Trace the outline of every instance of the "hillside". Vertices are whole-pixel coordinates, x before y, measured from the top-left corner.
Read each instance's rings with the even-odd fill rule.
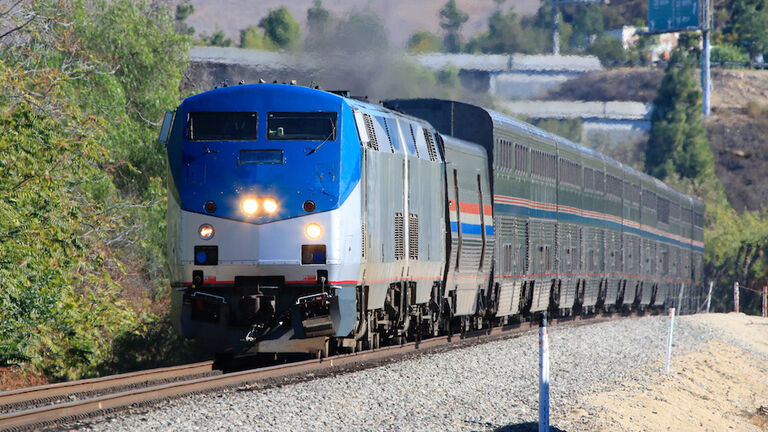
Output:
[[[768,115],[765,108],[760,112],[760,107],[768,106],[768,71],[715,69],[712,73],[712,103],[713,115],[705,121],[711,146],[716,162],[716,174],[723,183],[730,203],[738,211],[759,209],[768,203],[768,185],[763,179],[768,167],[768,157],[763,150],[768,139]],[[593,101],[630,100],[651,103],[656,95],[656,91],[663,75],[663,69],[633,68],[618,68],[583,75],[567,82],[547,94],[543,99],[550,100],[584,100]]]
[[[285,5],[303,29],[306,24],[306,10],[312,6],[313,0],[263,0],[256,2],[248,0],[191,0],[196,11],[187,19],[187,23],[195,28],[198,34],[210,34],[220,28],[236,43],[239,39],[239,30],[258,23],[271,9]],[[404,46],[409,36],[419,29],[426,29],[433,32],[439,32],[439,11],[447,0],[424,0],[416,2],[408,0],[367,1],[353,0],[326,0],[322,5],[336,17],[342,17],[356,10],[370,10],[382,17],[389,32],[390,43],[394,46]],[[487,19],[496,9],[496,3],[492,0],[458,0],[457,5],[469,15],[470,19],[462,28],[462,33],[465,39],[487,30]],[[517,13],[523,15],[534,14],[539,6],[539,0],[515,0],[504,3],[505,8],[512,6]]]
[[[617,68],[585,74],[566,82],[541,98],[547,100],[574,100],[597,101],[630,100],[651,103],[654,99],[663,75],[663,69],[637,68]],[[723,109],[743,109],[750,100],[762,105],[768,104],[768,71],[758,70],[746,70],[712,69],[712,106],[714,110]]]
[[[737,211],[761,209],[768,204],[768,184],[765,180],[765,174],[768,170],[768,154],[764,151],[768,138],[768,114],[756,115],[732,114],[727,111],[722,111],[713,116],[706,124],[711,147],[716,159],[716,174],[723,184],[730,203]]]

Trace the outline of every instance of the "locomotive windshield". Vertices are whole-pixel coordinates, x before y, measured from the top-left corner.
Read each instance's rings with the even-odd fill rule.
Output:
[[[188,131],[189,140],[196,141],[246,140],[257,140],[257,113],[251,112],[193,112],[189,114]]]
[[[267,138],[270,140],[294,140],[319,141],[336,140],[336,122],[337,114],[333,112],[294,113],[268,113],[268,131]]]

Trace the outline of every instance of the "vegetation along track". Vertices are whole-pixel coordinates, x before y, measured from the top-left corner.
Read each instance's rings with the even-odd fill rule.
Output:
[[[0,393],[0,431],[18,431],[48,427],[110,412],[124,408],[192,394],[237,387],[248,389],[250,385],[260,384],[264,386],[277,385],[373,367],[388,361],[396,361],[407,355],[431,352],[442,349],[458,348],[471,344],[519,336],[536,325],[532,322],[524,322],[518,325],[491,328],[464,334],[437,337],[373,350],[235,372],[223,373],[215,370],[213,361],[78,381],[12,390]],[[555,320],[553,324],[564,325],[586,325],[622,317],[618,315],[603,315],[584,320],[580,317]]]

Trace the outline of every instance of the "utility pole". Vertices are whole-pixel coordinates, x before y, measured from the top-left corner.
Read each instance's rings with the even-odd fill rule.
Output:
[[[703,115],[708,116],[711,114],[710,98],[711,92],[710,51],[711,53],[710,40],[710,34],[712,26],[711,0],[702,0],[703,25],[702,28],[703,50],[702,57],[702,80],[703,102]]]

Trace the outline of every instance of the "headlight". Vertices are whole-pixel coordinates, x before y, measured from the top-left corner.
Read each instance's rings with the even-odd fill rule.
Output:
[[[248,215],[253,215],[258,209],[258,201],[252,198],[247,198],[249,199],[245,199],[242,203],[242,210]]]
[[[214,237],[214,229],[212,225],[208,224],[203,224],[199,227],[198,231],[200,238],[204,240],[208,240]]]
[[[276,201],[274,199],[268,198],[269,199],[265,199],[263,203],[264,209],[267,213],[274,213],[277,209],[278,206]]]
[[[305,233],[309,239],[317,239],[321,236],[322,232],[322,231],[321,227],[317,224],[315,223],[311,223],[306,226],[305,231]]]

